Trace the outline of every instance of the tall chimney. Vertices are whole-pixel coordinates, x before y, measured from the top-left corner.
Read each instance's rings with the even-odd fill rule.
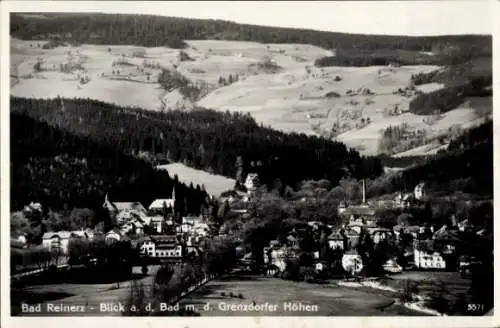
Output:
[[[362,193],[363,197],[362,202],[364,205],[366,202],[366,190],[365,181],[363,178],[362,182],[362,186],[363,190],[362,189],[363,195]]]

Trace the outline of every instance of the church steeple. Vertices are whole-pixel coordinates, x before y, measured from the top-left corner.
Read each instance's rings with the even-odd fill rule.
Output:
[[[108,197],[108,193],[105,194],[105,199],[103,204],[102,207],[107,210],[109,211],[113,211],[115,208],[112,202],[109,201]]]

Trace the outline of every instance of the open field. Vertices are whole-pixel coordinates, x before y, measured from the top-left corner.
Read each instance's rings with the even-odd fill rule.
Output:
[[[266,278],[237,272],[211,281],[189,294],[179,302],[181,308],[191,305],[195,306],[195,311],[202,316],[238,316],[253,315],[262,316],[266,315],[305,316],[328,316],[341,315],[345,316],[362,315],[389,316],[398,314],[403,315],[422,315],[392,304],[394,298],[372,291],[368,292],[361,290],[328,284],[323,285],[289,281],[276,278]],[[67,284],[30,286],[24,290],[25,295],[37,295],[38,299],[44,299],[45,303],[69,305],[87,305],[87,311],[93,315],[108,316],[120,316],[119,312],[103,313],[98,310],[100,303],[125,303],[129,294],[130,281],[120,282],[120,288],[115,289],[113,284],[89,285]],[[225,310],[222,306],[252,304],[254,301],[256,305],[277,305],[275,311],[254,311],[250,312],[242,310],[232,311]],[[285,310],[284,302],[295,302],[304,305],[317,305],[317,311],[295,311]],[[153,274],[139,280],[147,287],[151,285]],[[63,313],[57,315],[85,315],[76,313]],[[231,297],[230,292],[237,296],[241,293],[243,298]],[[39,315],[51,315],[44,310]],[[208,303],[210,310],[202,309]]]
[[[403,311],[391,305],[393,298],[374,293],[370,293],[349,288],[340,287],[330,284],[323,285],[289,281],[276,278],[263,278],[258,276],[242,274],[235,274],[212,281],[190,294],[180,302],[181,306],[185,304],[192,304],[196,306],[201,316],[239,316],[252,315],[261,316],[266,315],[277,316],[329,316],[340,315],[345,316],[362,315],[385,316],[395,315],[394,311]],[[274,311],[262,311],[226,310],[230,306],[239,306],[252,304],[254,301],[256,305],[277,305]],[[295,302],[304,305],[317,305],[317,311],[290,311],[285,308],[284,303]],[[204,312],[203,305],[210,304],[210,310]],[[241,293],[243,298],[231,297],[230,292],[237,296]],[[405,311],[404,315],[416,314],[409,311]],[[384,312],[379,308],[389,306]]]
[[[424,123],[426,116],[418,116],[407,112],[410,101],[416,95],[395,93],[399,88],[404,89],[409,85],[411,74],[430,72],[440,67],[434,66],[372,67],[314,67],[314,60],[321,57],[334,55],[329,51],[310,45],[288,44],[264,44],[253,42],[202,40],[187,41],[189,47],[183,51],[192,59],[180,61],[179,50],[162,47],[150,48],[130,46],[83,45],[76,47],[61,47],[45,50],[42,42],[11,39],[11,75],[19,77],[12,82],[11,94],[20,97],[51,98],[59,96],[64,97],[90,98],[126,106],[137,106],[151,110],[160,110],[164,108],[192,108],[194,99],[186,99],[176,90],[169,92],[162,90],[156,80],[161,68],[175,70],[203,89],[202,96],[197,105],[218,110],[250,112],[256,120],[279,130],[310,134],[319,134],[333,137],[364,154],[373,154],[378,152],[377,142],[381,131],[391,125],[398,125],[405,122],[412,128],[424,129],[432,134],[440,134],[454,124],[464,124],[477,119],[476,108],[485,108],[484,104],[474,101],[463,104],[459,109],[459,116],[453,110],[431,126]],[[220,78],[228,79],[229,75],[238,76],[238,81],[224,86],[218,84]],[[418,86],[422,92],[428,92],[441,88],[439,83]],[[260,65],[267,62],[277,67],[276,71],[271,73]],[[65,73],[58,68],[66,63],[75,68]],[[34,65],[41,60],[40,72],[34,72]],[[389,115],[397,107],[400,112],[396,115]],[[88,82],[80,83],[81,77],[88,77]]]
[[[122,314],[117,312],[103,313],[98,309],[101,303],[111,302],[112,303],[125,302],[130,293],[130,288],[132,280],[119,282],[119,289],[115,283],[92,284],[84,283],[38,284],[27,286],[21,289],[15,288],[11,288],[11,300],[16,300],[16,302],[21,302],[29,304],[47,303],[66,305],[87,305],[87,316],[89,312],[93,315],[108,315],[116,316]],[[141,282],[146,286],[152,286],[153,278],[158,266],[151,266],[149,274],[137,280]],[[43,312],[35,315],[55,315],[47,312],[45,306],[42,306]],[[20,314],[20,309],[13,305],[12,310],[14,315]],[[76,313],[60,313],[56,315],[69,316],[74,316]],[[133,273],[139,275],[141,267],[135,267]],[[28,313],[22,313],[22,315],[31,315]]]
[[[180,163],[171,163],[173,164],[161,165],[156,168],[167,170],[170,176],[178,175],[179,181],[187,185],[191,183],[195,186],[198,185],[201,187],[203,184],[208,194],[218,196],[223,192],[232,189],[235,184],[235,180],[220,175],[212,174],[199,170],[188,167]]]

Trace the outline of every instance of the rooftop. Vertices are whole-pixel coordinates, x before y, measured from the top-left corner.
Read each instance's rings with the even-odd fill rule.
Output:
[[[149,207],[149,209],[161,209],[165,207],[170,208],[174,206],[175,200],[173,199],[157,199],[153,201]]]
[[[130,210],[145,210],[144,206],[139,202],[113,202],[113,204],[117,210],[121,211]]]

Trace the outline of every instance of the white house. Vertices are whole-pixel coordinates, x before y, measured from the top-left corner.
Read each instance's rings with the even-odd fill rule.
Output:
[[[43,234],[42,239],[42,245],[50,251],[58,251],[63,254],[67,254],[69,249],[69,245],[71,240],[80,238],[84,239],[88,239],[86,232],[82,231],[80,232],[61,231],[57,232],[48,232]]]
[[[421,182],[415,187],[414,191],[414,195],[415,199],[420,200],[426,195],[425,191],[425,183]]]
[[[30,213],[35,212],[42,212],[43,209],[41,204],[39,203],[31,202],[30,204],[24,207],[23,211],[26,212]]]
[[[195,226],[204,222],[204,218],[201,216],[186,216],[182,218],[182,224],[189,224]]]
[[[352,274],[356,274],[360,272],[363,268],[363,262],[361,257],[357,252],[350,250],[352,251],[348,251],[343,255],[342,260],[342,266],[346,272],[348,272]]]
[[[446,269],[446,263],[440,253],[436,252],[430,253],[424,251],[414,250],[414,263],[417,268],[426,269]]]
[[[171,210],[173,211],[175,207],[176,197],[175,192],[175,188],[173,188],[171,198],[161,199],[156,199],[152,202],[148,208],[149,213],[150,212],[158,212],[162,213],[165,209]]]
[[[247,176],[247,177],[244,184],[248,192],[252,192],[256,190],[259,186],[260,182],[259,181],[258,174],[254,173],[249,173]]]
[[[344,238],[340,233],[336,232],[332,232],[328,238],[328,244],[330,249],[339,249],[343,250],[344,248]]]
[[[122,236],[120,232],[116,229],[115,229],[108,231],[105,235],[105,239],[107,242],[111,242],[118,241],[122,240]]]
[[[423,240],[419,241],[414,241],[414,263],[417,268],[426,269],[446,269],[446,263],[441,254],[434,250],[434,241],[430,240]]]
[[[137,202],[115,202],[114,205],[118,212],[116,216],[117,223],[120,224],[137,218],[142,219],[147,215],[147,211],[141,203]]]
[[[181,243],[177,240],[176,236],[172,235],[151,235],[150,238],[150,242],[143,244],[143,249],[147,251],[150,256],[152,251],[153,257],[168,259],[181,259],[183,255],[183,248]]]
[[[264,263],[268,265],[275,265],[282,273],[285,269],[286,267],[286,260],[288,256],[288,251],[286,247],[282,247],[280,248],[265,248],[264,252],[266,256],[264,256]]]
[[[155,199],[150,205],[148,208],[149,211],[160,212],[164,210],[165,209],[173,209],[175,205],[175,199]]]
[[[378,227],[376,228],[369,228],[368,230],[371,236],[374,243],[377,244],[384,240],[387,240],[392,233],[392,231],[390,229]]]

